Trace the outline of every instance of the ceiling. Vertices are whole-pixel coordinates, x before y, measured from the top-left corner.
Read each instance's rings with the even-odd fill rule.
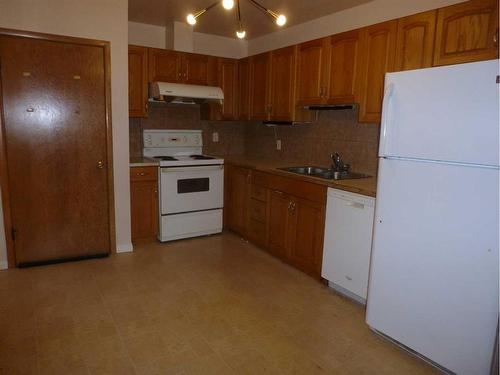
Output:
[[[173,21],[185,22],[186,15],[207,7],[215,2],[215,0],[129,0],[129,20],[131,21],[155,25],[164,26]],[[288,21],[286,27],[298,24],[365,3],[372,0],[257,0],[264,6],[276,12],[285,14]],[[227,12],[220,4],[198,18],[198,22],[194,27],[197,32],[233,37],[236,29],[236,7]],[[276,31],[278,27],[271,17],[259,10],[247,0],[240,0],[242,19],[247,32],[247,40]]]

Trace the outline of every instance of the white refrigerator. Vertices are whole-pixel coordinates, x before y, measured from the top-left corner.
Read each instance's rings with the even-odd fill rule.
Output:
[[[369,326],[447,370],[459,374],[488,374],[493,354],[499,311],[499,111],[498,60],[387,74],[386,78],[380,141],[378,181],[366,317]]]

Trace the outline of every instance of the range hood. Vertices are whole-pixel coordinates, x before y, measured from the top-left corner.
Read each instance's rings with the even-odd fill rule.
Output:
[[[215,102],[222,103],[224,96],[222,89],[220,87],[183,84],[164,82],[154,82],[150,84],[149,91],[149,96],[155,101],[162,101],[183,104],[197,104],[207,102]]]

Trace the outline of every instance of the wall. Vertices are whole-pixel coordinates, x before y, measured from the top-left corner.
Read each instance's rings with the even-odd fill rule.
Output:
[[[128,5],[126,1],[120,0],[46,0],[42,1],[24,0],[0,0],[0,27],[7,28],[111,41],[111,76],[112,106],[114,177],[116,240],[118,251],[132,251],[130,227],[129,155],[128,108],[128,58],[127,54],[128,34]],[[5,254],[5,242],[0,242],[0,253]]]
[[[368,3],[307,22],[280,30],[249,41],[248,50],[248,54],[251,55],[295,44],[366,26],[385,21],[461,2],[465,0],[374,0]]]
[[[342,156],[345,162],[350,164],[353,171],[367,173],[371,175],[376,175],[377,169],[377,159],[379,126],[372,124],[361,124],[357,122],[358,114],[356,110],[343,110],[341,111],[318,111],[318,120],[311,124],[289,126],[267,127],[261,124],[254,124],[247,127],[245,141],[245,150],[246,154],[254,157],[278,160],[290,165],[297,165],[310,164],[320,166],[327,166],[331,165],[330,153],[338,152]],[[277,151],[275,139],[282,139],[282,151]]]
[[[156,48],[165,48],[166,42],[166,32],[165,27],[134,22],[128,22],[128,43],[130,44],[149,47]]]
[[[234,38],[231,38],[208,34],[194,32],[194,51],[203,54],[224,57],[229,57],[239,59],[248,56],[248,41]]]

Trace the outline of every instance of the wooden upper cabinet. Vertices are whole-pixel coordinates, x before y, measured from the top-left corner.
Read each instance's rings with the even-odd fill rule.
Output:
[[[384,85],[385,73],[392,71],[394,67],[397,27],[397,20],[393,20],[364,28],[361,30],[360,49],[360,62],[358,71],[357,88],[357,95],[359,99],[359,122],[380,123],[381,111],[384,89]]]
[[[181,53],[174,51],[161,49],[149,48],[149,54],[148,58],[149,62],[149,82],[159,81],[164,82],[170,82],[174,83],[181,82],[183,78],[181,70]]]
[[[323,103],[323,94],[327,85],[328,55],[328,50],[329,38],[324,38],[303,43],[297,46],[297,82],[296,86],[297,92],[297,105],[310,105]]]
[[[271,65],[270,53],[264,53],[250,57],[250,119],[255,120],[267,120],[269,116],[270,105],[269,98],[270,63]]]
[[[238,61],[238,102],[239,106],[238,111],[238,116],[240,120],[248,120],[250,115],[249,111],[250,101],[250,64],[248,58],[245,58]]]
[[[188,53],[182,53],[181,57],[182,75],[182,81],[187,84],[202,85],[212,85],[216,83],[217,58],[211,56]]]
[[[128,87],[129,99],[129,117],[147,117],[148,85],[148,52],[147,48],[138,46],[129,46],[128,55],[128,77],[129,83]]]
[[[398,25],[396,49],[396,60],[394,70],[399,71],[426,68],[431,67],[433,62],[434,42],[435,36],[436,14],[438,13],[435,10],[427,12],[421,13],[398,19]]]
[[[347,32],[331,36],[329,42],[329,58],[328,85],[324,90],[324,95],[327,103],[332,104],[337,104],[352,103],[356,102],[355,93],[357,75],[358,73],[357,68],[359,63],[360,51],[360,29]]]
[[[218,58],[218,85],[223,89],[224,97],[221,116],[223,120],[234,120],[238,118],[238,64],[237,60],[226,58]]]
[[[473,0],[439,9],[437,21],[435,50],[434,55],[434,66],[463,63],[484,60],[493,59],[498,57],[498,0]]]
[[[296,46],[292,46],[272,51],[271,68],[270,93],[271,98],[270,103],[270,119],[278,121],[294,121],[295,97],[296,60]]]

